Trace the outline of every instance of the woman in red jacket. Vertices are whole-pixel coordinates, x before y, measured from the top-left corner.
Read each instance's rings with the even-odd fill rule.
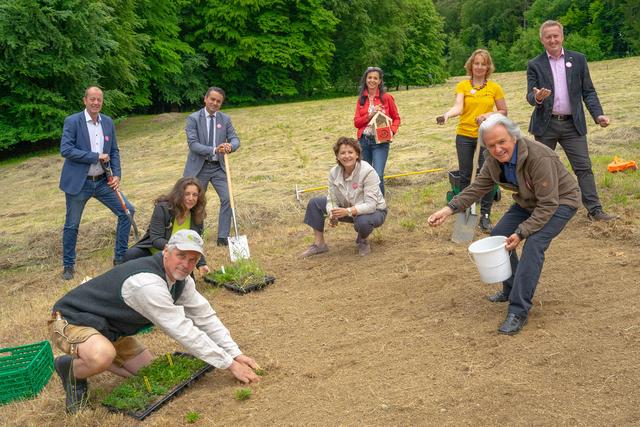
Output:
[[[369,123],[376,112],[380,111],[392,119],[391,129],[395,136],[400,124],[400,117],[394,99],[386,90],[383,79],[384,75],[382,69],[375,67],[368,67],[361,78],[359,89],[360,96],[356,105],[354,120],[354,125],[358,129],[357,134],[362,151],[362,159],[372,166],[380,178],[380,189],[384,195],[384,172],[389,150],[389,143],[383,143],[377,144],[375,138],[375,129]]]

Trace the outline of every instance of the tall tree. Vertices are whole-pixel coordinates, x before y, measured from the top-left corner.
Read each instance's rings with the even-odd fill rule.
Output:
[[[315,90],[323,90],[327,87],[329,69],[334,47],[331,39],[337,20],[330,12],[322,8],[319,0],[194,0],[189,8],[195,17],[191,22],[185,22],[187,39],[197,50],[206,53],[210,68],[208,75],[211,82],[225,87],[231,100],[241,100],[310,94]]]
[[[0,149],[8,148],[22,141],[36,141],[55,138],[60,134],[61,124],[68,112],[81,106],[84,87],[99,80],[105,57],[113,53],[117,45],[109,30],[113,22],[110,8],[101,1],[93,0],[0,0]]]
[[[381,66],[385,72],[385,79],[388,85],[393,86],[415,84],[428,84],[444,80],[445,75],[443,55],[444,43],[441,36],[444,23],[430,0],[355,0],[347,2],[339,0],[325,0],[325,4],[340,20],[335,38],[336,50],[332,70],[333,81],[340,88],[355,87],[363,71],[369,66]]]

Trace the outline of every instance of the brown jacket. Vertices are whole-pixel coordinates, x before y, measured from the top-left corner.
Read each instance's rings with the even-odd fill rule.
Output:
[[[519,226],[525,238],[541,229],[553,215],[560,204],[578,208],[580,204],[580,191],[575,177],[569,173],[555,152],[542,144],[529,138],[521,137],[517,142],[517,152],[516,173],[518,186],[507,183],[499,163],[494,157],[488,155],[482,168],[473,184],[466,188],[457,196],[452,199],[449,205],[456,213],[464,210],[493,188],[494,183],[498,183],[502,187],[513,192],[513,199],[519,206],[532,212],[530,217]]]

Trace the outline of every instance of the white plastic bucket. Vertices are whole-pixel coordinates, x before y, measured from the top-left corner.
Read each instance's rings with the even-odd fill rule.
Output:
[[[480,277],[482,281],[489,284],[501,282],[508,279],[512,274],[509,258],[509,254],[505,247],[506,236],[492,236],[484,238],[473,243],[468,247],[468,251],[472,256],[479,272]]]

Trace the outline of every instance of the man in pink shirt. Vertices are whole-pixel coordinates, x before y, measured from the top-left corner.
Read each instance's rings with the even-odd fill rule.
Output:
[[[605,213],[599,199],[588,151],[586,121],[583,106],[583,101],[596,124],[605,127],[609,125],[609,118],[605,116],[589,74],[589,70],[585,56],[578,52],[563,49],[563,25],[556,21],[545,21],[540,28],[540,39],[546,51],[528,62],[527,73],[527,101],[535,107],[530,120],[529,132],[534,135],[536,140],[555,150],[558,143],[562,146],[577,177],[582,196],[582,202],[588,212],[588,218],[593,221],[611,221],[617,217]]]

